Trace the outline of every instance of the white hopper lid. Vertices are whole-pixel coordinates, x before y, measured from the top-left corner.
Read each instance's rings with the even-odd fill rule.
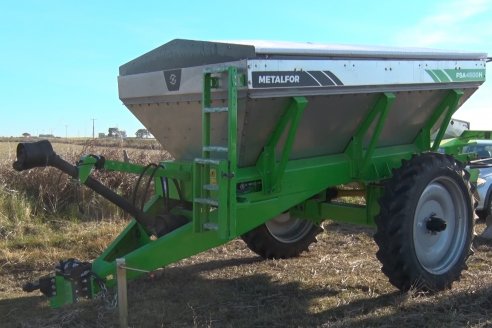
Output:
[[[226,41],[216,41],[219,42],[254,46],[257,55],[313,56],[332,57],[339,57],[343,58],[347,57],[358,58],[394,58],[410,59],[455,60],[468,60],[487,59],[487,53],[445,50],[422,48],[373,46],[359,45],[329,44],[306,42],[265,41],[267,40],[228,40]]]

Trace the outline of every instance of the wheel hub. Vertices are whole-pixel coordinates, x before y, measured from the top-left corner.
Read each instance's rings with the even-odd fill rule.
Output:
[[[302,239],[312,229],[313,223],[309,221],[300,219],[293,217],[292,218],[288,212],[282,214],[271,220],[266,222],[265,224],[270,233],[274,238],[283,243],[294,243]]]
[[[414,229],[413,238],[415,251],[417,258],[420,263],[429,273],[436,274],[442,274],[452,267],[459,258],[460,253],[466,238],[467,224],[465,218],[467,210],[466,202],[456,182],[445,176],[441,176],[431,181],[423,191],[418,202],[414,218]]]
[[[447,225],[446,221],[443,219],[438,217],[437,218],[435,213],[432,213],[430,217],[428,218],[426,224],[426,228],[433,234],[437,234],[435,233],[443,231],[446,229]]]

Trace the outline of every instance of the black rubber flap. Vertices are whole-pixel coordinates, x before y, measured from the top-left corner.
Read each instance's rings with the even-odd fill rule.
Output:
[[[119,69],[120,76],[142,73],[203,65],[234,61],[251,58],[255,58],[255,50],[254,46],[212,42],[175,39],[123,65]]]

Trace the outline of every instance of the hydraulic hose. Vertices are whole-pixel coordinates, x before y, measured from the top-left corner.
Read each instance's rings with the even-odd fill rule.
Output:
[[[78,170],[76,166],[70,164],[55,153],[50,142],[47,139],[32,143],[19,143],[17,147],[17,159],[13,164],[13,168],[18,171],[22,171],[33,168],[50,166],[58,169],[72,177],[78,180]],[[150,232],[155,233],[155,219],[149,216],[145,213],[134,206],[128,201],[105,186],[98,181],[89,176],[84,183],[85,185],[111,202],[133,216],[135,220],[147,228]]]

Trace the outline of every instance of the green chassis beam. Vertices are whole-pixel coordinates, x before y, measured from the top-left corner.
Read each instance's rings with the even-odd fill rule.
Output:
[[[261,190],[231,198],[230,188],[223,188],[228,194],[226,201],[233,204],[235,211],[229,214],[227,220],[219,219],[219,210],[210,208],[209,222],[220,224],[230,224],[229,228],[195,232],[191,222],[153,241],[136,221],[132,221],[126,228],[93,263],[92,270],[110,286],[115,285],[116,259],[124,256],[128,267],[151,271],[220,245],[251,230],[283,212],[290,210],[305,218],[318,222],[326,218],[355,223],[372,224],[373,218],[379,211],[377,201],[383,189],[379,186],[371,184],[391,177],[391,170],[400,167],[402,159],[409,158],[416,153],[430,150],[430,129],[441,120],[440,132],[431,149],[437,149],[442,133],[462,94],[460,90],[451,90],[432,115],[413,144],[378,148],[377,143],[395,95],[387,93],[381,95],[355,134],[345,153],[341,154],[289,161],[288,157],[301,115],[307,103],[304,97],[294,98],[271,136],[266,153],[279,143],[276,135],[282,132],[290,119],[291,123],[288,135],[292,139],[284,145],[280,162],[263,159],[266,155],[261,155],[258,166],[245,168],[218,166],[217,176],[227,177],[233,172],[237,183],[260,181],[268,181],[266,170],[274,171],[273,179],[266,183]],[[314,198],[330,187],[347,183],[361,180],[366,186],[366,208],[330,203]],[[193,163],[165,162],[154,173],[157,183],[163,177],[178,179],[186,200],[193,201]],[[144,167],[132,164],[105,160],[104,169],[139,174],[149,174]],[[55,307],[70,303],[71,287],[64,279],[56,279],[56,286],[63,292],[52,298],[51,304]],[[145,212],[158,212],[163,202],[161,184],[156,183],[156,195],[146,204]],[[86,156],[79,164],[80,179],[85,179],[98,162],[96,157]],[[364,150],[363,139],[369,128],[376,125]],[[143,272],[129,271],[127,277],[131,279],[140,276]],[[94,296],[99,290],[93,280],[91,289]],[[272,193],[264,192],[265,187],[271,186]],[[170,195],[176,199],[176,190]]]
[[[386,120],[390,108],[395,99],[395,95],[392,93],[384,93],[377,99],[376,103],[362,122],[356,131],[345,153],[351,158],[352,170],[352,174],[354,178],[361,177],[365,174],[368,168],[378,141]],[[368,145],[365,151],[363,148],[364,138],[374,122],[376,124]]]
[[[415,140],[415,144],[417,144],[420,149],[427,150],[437,151],[443,136],[452,116],[457,109],[459,100],[463,95],[463,90],[450,90],[442,102],[437,107]],[[441,124],[439,128],[438,133],[431,147],[431,132],[440,119],[441,120]]]
[[[283,177],[288,160],[291,153],[298,127],[300,121],[305,108],[308,102],[305,97],[293,97],[291,102],[280,119],[277,125],[268,139],[262,153],[261,153],[256,166],[262,176],[263,184],[263,189],[265,193],[280,192],[280,183]],[[277,165],[276,153],[276,149],[279,145],[279,141],[290,121],[290,126],[287,132],[286,140],[281,152],[281,160]]]
[[[246,198],[237,204],[236,225],[237,236],[243,234],[268,220],[302,202],[326,189],[327,187],[346,183],[350,181],[350,165],[345,155],[336,155],[304,160],[290,161],[287,165],[284,175],[282,194],[278,195],[269,195],[259,192],[244,196]],[[114,285],[115,259],[119,257],[124,257],[128,266],[149,271],[153,270],[225,243],[231,239],[222,239],[218,231],[193,232],[192,222],[156,240],[148,238],[143,238],[140,226],[133,221],[126,229],[93,264],[93,271],[100,276],[106,278],[108,286]],[[373,153],[375,161],[385,162],[390,168],[399,166],[398,160],[389,160],[397,154],[398,159],[409,156],[417,150],[411,146],[394,148],[390,151],[377,150]],[[157,197],[147,210],[151,210],[161,200]],[[128,278],[132,278],[142,274],[132,271],[128,273]],[[216,211],[213,211],[211,217],[216,216]],[[239,176],[243,172],[239,169]],[[255,180],[261,176],[256,175]],[[129,251],[131,247],[135,248]]]

